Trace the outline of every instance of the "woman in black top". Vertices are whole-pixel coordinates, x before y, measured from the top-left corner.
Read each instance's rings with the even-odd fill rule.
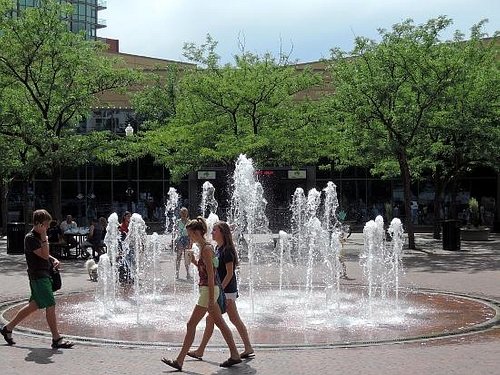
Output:
[[[235,301],[238,296],[237,282],[235,274],[235,270],[238,265],[238,258],[233,241],[229,226],[226,222],[220,221],[213,225],[212,236],[213,240],[217,242],[216,253],[219,261],[217,270],[226,298],[226,310],[231,322],[236,328],[244,344],[245,350],[239,355],[242,359],[254,356],[254,351],[250,342],[247,329],[245,325],[240,318]],[[209,314],[206,319],[206,326],[202,340],[198,348],[194,351],[187,352],[187,355],[194,358],[202,359],[206,347],[213,333],[214,327],[214,323]]]

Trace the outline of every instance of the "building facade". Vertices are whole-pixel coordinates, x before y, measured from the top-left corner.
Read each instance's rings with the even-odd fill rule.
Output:
[[[84,33],[88,39],[97,40],[97,30],[106,27],[106,21],[98,17],[98,12],[107,8],[107,4],[105,0],[67,0],[66,2],[73,4],[73,13],[68,21],[70,30],[75,33],[84,32]],[[19,12],[26,8],[37,7],[40,1],[41,0],[17,0],[17,7],[16,11]]]

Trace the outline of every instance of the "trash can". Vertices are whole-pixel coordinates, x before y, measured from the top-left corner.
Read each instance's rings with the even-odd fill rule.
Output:
[[[7,254],[23,254],[24,252],[25,223],[15,222],[7,223]]]
[[[460,250],[461,241],[460,234],[460,220],[444,220],[443,223],[443,250],[452,250],[456,251]]]

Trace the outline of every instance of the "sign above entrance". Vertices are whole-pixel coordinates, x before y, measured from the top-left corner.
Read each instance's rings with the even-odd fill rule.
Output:
[[[275,174],[273,170],[256,170],[255,173],[256,175],[263,176],[273,176]]]
[[[307,176],[306,171],[307,170],[289,170],[288,173],[288,179],[306,179]]]
[[[196,172],[198,173],[197,178],[198,176],[198,180],[212,180],[216,179],[216,171],[200,171]]]

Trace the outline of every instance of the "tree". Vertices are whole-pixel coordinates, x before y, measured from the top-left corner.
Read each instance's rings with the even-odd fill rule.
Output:
[[[106,135],[95,132],[86,136],[78,131],[78,123],[90,113],[91,108],[98,103],[97,94],[107,90],[128,87],[137,80],[137,76],[129,70],[117,67],[117,62],[101,54],[105,47],[102,43],[86,40],[83,34],[75,34],[68,31],[67,20],[72,8],[53,0],[40,1],[38,7],[27,9],[12,17],[12,2],[4,1],[0,4],[0,72],[2,88],[0,101],[1,115],[5,119],[1,123],[0,134],[23,142],[36,157],[28,169],[33,172],[46,174],[52,178],[52,212],[57,217],[61,216],[60,187],[60,166],[74,167],[84,164],[91,158],[98,146],[103,144]]]
[[[380,170],[396,161],[398,166],[404,189],[404,203],[406,215],[405,226],[408,232],[409,248],[414,249],[415,245],[413,224],[409,214],[411,201],[412,163],[416,162],[412,151],[417,141],[425,135],[425,129],[429,125],[432,111],[458,80],[462,71],[460,64],[455,55],[449,55],[449,45],[440,41],[439,34],[453,23],[449,18],[442,16],[417,26],[410,20],[394,25],[391,31],[380,29],[381,42],[376,42],[363,37],[356,38],[354,49],[349,53],[336,49],[332,50],[331,62],[332,82],[335,92],[332,102],[339,116],[343,129],[344,141],[353,145],[350,149],[361,155],[374,166]]]
[[[439,221],[445,193],[448,192],[452,198],[451,215],[456,218],[456,212],[454,202],[458,180],[475,167],[486,166],[499,170],[500,166],[500,150],[499,93],[500,77],[498,70],[498,37],[486,40],[482,31],[485,20],[472,27],[470,39],[464,40],[463,34],[457,32],[452,42],[447,43],[448,55],[454,55],[461,68],[454,84],[447,89],[439,104],[433,108],[425,135],[417,144],[416,153],[427,156],[421,166],[430,171],[435,188],[434,211],[435,221],[434,237],[439,238]]]
[[[153,72],[149,73],[149,82],[142,87],[140,91],[133,95],[131,100],[136,116],[136,120],[140,123],[144,123],[144,129],[155,125],[168,123],[175,116],[179,92],[179,83],[181,76],[181,68],[173,64]]]
[[[232,166],[238,154],[245,153],[254,158],[260,165],[300,164],[315,151],[305,152],[308,144],[314,151],[307,127],[311,125],[313,118],[306,103],[293,99],[296,94],[320,82],[320,78],[308,71],[298,72],[292,67],[287,66],[287,58],[281,55],[279,61],[269,54],[259,56],[242,50],[241,54],[236,56],[234,64],[221,66],[218,56],[215,51],[217,44],[209,35],[205,44],[199,47],[192,44],[185,44],[185,55],[189,60],[200,64],[201,68],[187,71],[180,80],[175,115],[155,131],[149,132],[144,137],[144,146],[160,162],[170,168],[174,179],[178,179],[188,172],[198,168],[216,163]]]

